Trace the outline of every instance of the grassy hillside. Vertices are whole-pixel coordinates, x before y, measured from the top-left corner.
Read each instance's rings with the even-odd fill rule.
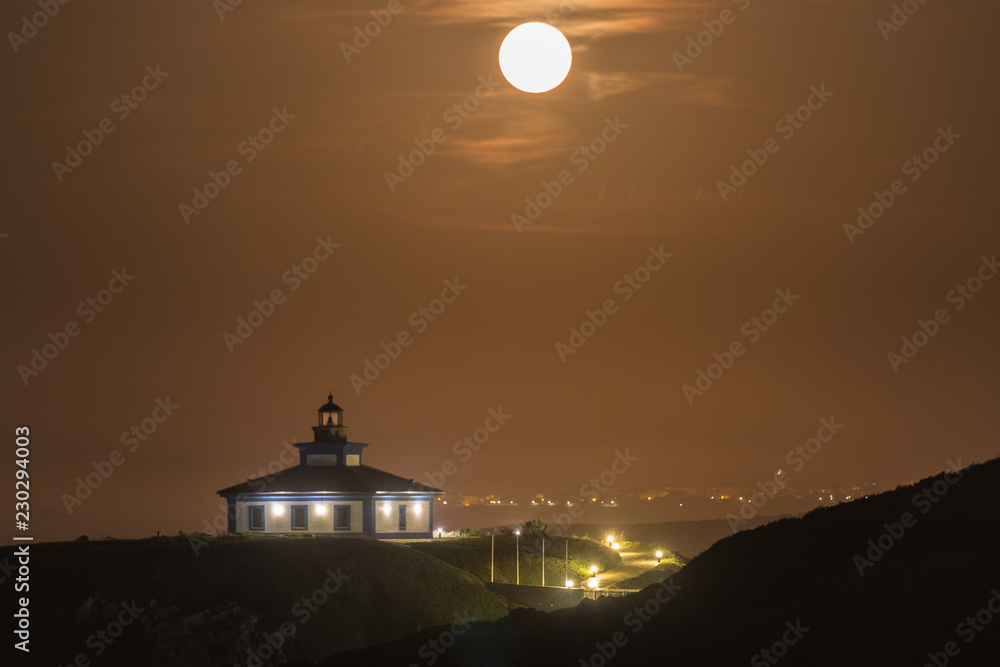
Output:
[[[273,538],[227,537],[216,539],[196,557],[186,538],[39,544],[31,546],[33,635],[32,664],[70,664],[80,652],[95,664],[173,666],[247,664],[253,653],[271,654],[271,649],[257,650],[274,632],[278,658],[321,658],[337,651],[388,641],[425,628],[453,621],[456,613],[492,621],[508,613],[508,604],[468,573],[408,547],[359,538]],[[109,646],[93,634],[115,621],[131,601],[143,609]],[[12,548],[0,550],[0,561],[11,556]],[[278,641],[283,623],[288,637]]]
[[[1000,616],[986,607],[1000,592],[1000,494],[1000,459],[963,470],[960,478],[945,473],[884,494],[812,512],[799,519],[786,519],[728,537],[697,557],[670,579],[671,589],[657,584],[623,599],[604,599],[548,614],[518,609],[499,622],[476,624],[436,661],[437,665],[465,665],[469,655],[483,656],[477,666],[590,664],[692,666],[760,665],[852,667],[937,664],[979,666],[1000,664]],[[335,656],[320,665],[408,665],[435,630],[369,650]]]
[[[627,540],[647,542],[661,548],[671,550],[688,558],[692,558],[705,551],[718,541],[734,533],[727,519],[709,519],[693,521],[677,521],[657,523],[639,523],[623,525],[603,524],[575,524],[572,529],[579,534],[588,534],[592,536],[603,536],[611,533],[620,534]],[[737,530],[746,530],[786,517],[782,516],[757,516],[739,526]]]
[[[675,574],[688,563],[687,559],[674,552],[665,551],[663,558],[659,565],[636,576],[622,580],[610,586],[611,588],[624,589],[641,589],[664,580]]]
[[[578,584],[588,577],[589,568],[595,564],[601,572],[621,564],[621,559],[617,552],[589,539],[560,538],[546,541],[545,576],[547,585],[562,585],[566,577],[565,556],[568,542],[569,554],[569,578]],[[440,559],[466,571],[485,582],[490,582],[491,548],[491,536],[475,537],[412,543],[412,548]],[[517,573],[515,555],[517,551],[515,538],[497,535],[495,539],[493,580],[499,583],[515,583]],[[520,567],[520,584],[525,585],[541,585],[542,574],[541,543],[534,539],[522,537],[518,542],[521,550]]]

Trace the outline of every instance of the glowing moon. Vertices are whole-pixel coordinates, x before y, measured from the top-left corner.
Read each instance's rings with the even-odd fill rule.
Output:
[[[499,51],[499,62],[502,73],[509,83],[520,90],[531,93],[540,93],[548,91],[559,85],[568,75],[572,61],[572,51],[569,43],[563,34],[556,28],[544,23],[532,22],[517,26],[504,38]]]

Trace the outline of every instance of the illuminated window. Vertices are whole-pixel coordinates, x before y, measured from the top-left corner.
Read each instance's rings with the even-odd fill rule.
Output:
[[[293,505],[291,508],[291,526],[292,530],[308,530],[308,506],[304,505]]]
[[[350,530],[350,505],[334,505],[334,530]]]
[[[253,506],[249,506],[249,530],[264,531],[264,505],[255,505]]]

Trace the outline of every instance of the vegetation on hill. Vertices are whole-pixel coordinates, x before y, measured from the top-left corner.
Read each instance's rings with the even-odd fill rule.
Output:
[[[510,605],[466,572],[409,547],[362,538],[324,537],[226,537],[213,540],[196,555],[185,537],[126,541],[111,540],[31,545],[32,664],[70,664],[82,653],[92,664],[166,667],[239,664],[277,664],[291,658],[319,659],[340,650],[389,641],[428,627],[455,622],[456,616],[486,620],[504,617]],[[12,546],[0,549],[0,561],[14,559]],[[110,626],[132,605],[124,627]],[[119,635],[107,644],[97,632]]]
[[[569,564],[569,578],[578,584],[586,580],[590,567],[596,565],[600,573],[620,564],[622,559],[614,550],[588,539],[568,538],[545,539],[545,579],[547,585],[562,586],[567,578],[566,556],[568,544]],[[516,583],[518,566],[515,556],[520,546],[520,584],[525,585],[542,585],[542,540],[523,536],[519,539],[514,536],[496,535],[493,547],[493,581],[500,583]],[[412,548],[440,559],[470,573],[484,582],[491,581],[491,535],[410,543]]]
[[[838,666],[935,665],[1000,665],[1000,614],[994,612],[1000,592],[1000,525],[994,514],[1000,507],[1000,459],[952,473],[945,473],[884,494],[813,511],[799,519],[785,519],[725,538],[697,557],[667,581],[623,598],[605,598],[547,614],[518,608],[496,623],[474,624],[435,665],[465,665],[467,655],[487,656],[480,665],[571,665],[590,664],[714,666],[725,665]],[[325,667],[337,664],[393,666],[411,664],[420,646],[440,628],[383,646],[339,655],[321,663]]]
[[[689,560],[674,552],[668,551],[663,551],[663,557],[660,563],[652,569],[630,578],[622,580],[610,586],[611,588],[624,589],[642,589],[652,584],[658,583],[677,573]]]

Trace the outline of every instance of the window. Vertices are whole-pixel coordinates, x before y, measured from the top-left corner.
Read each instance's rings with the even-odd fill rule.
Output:
[[[249,530],[261,531],[264,530],[264,505],[253,505],[248,507],[249,513]]]
[[[399,505],[399,531],[406,531],[406,505]]]
[[[350,505],[334,505],[334,530],[350,530]]]
[[[292,530],[308,530],[308,507],[304,505],[293,505],[291,508],[291,526]]]

